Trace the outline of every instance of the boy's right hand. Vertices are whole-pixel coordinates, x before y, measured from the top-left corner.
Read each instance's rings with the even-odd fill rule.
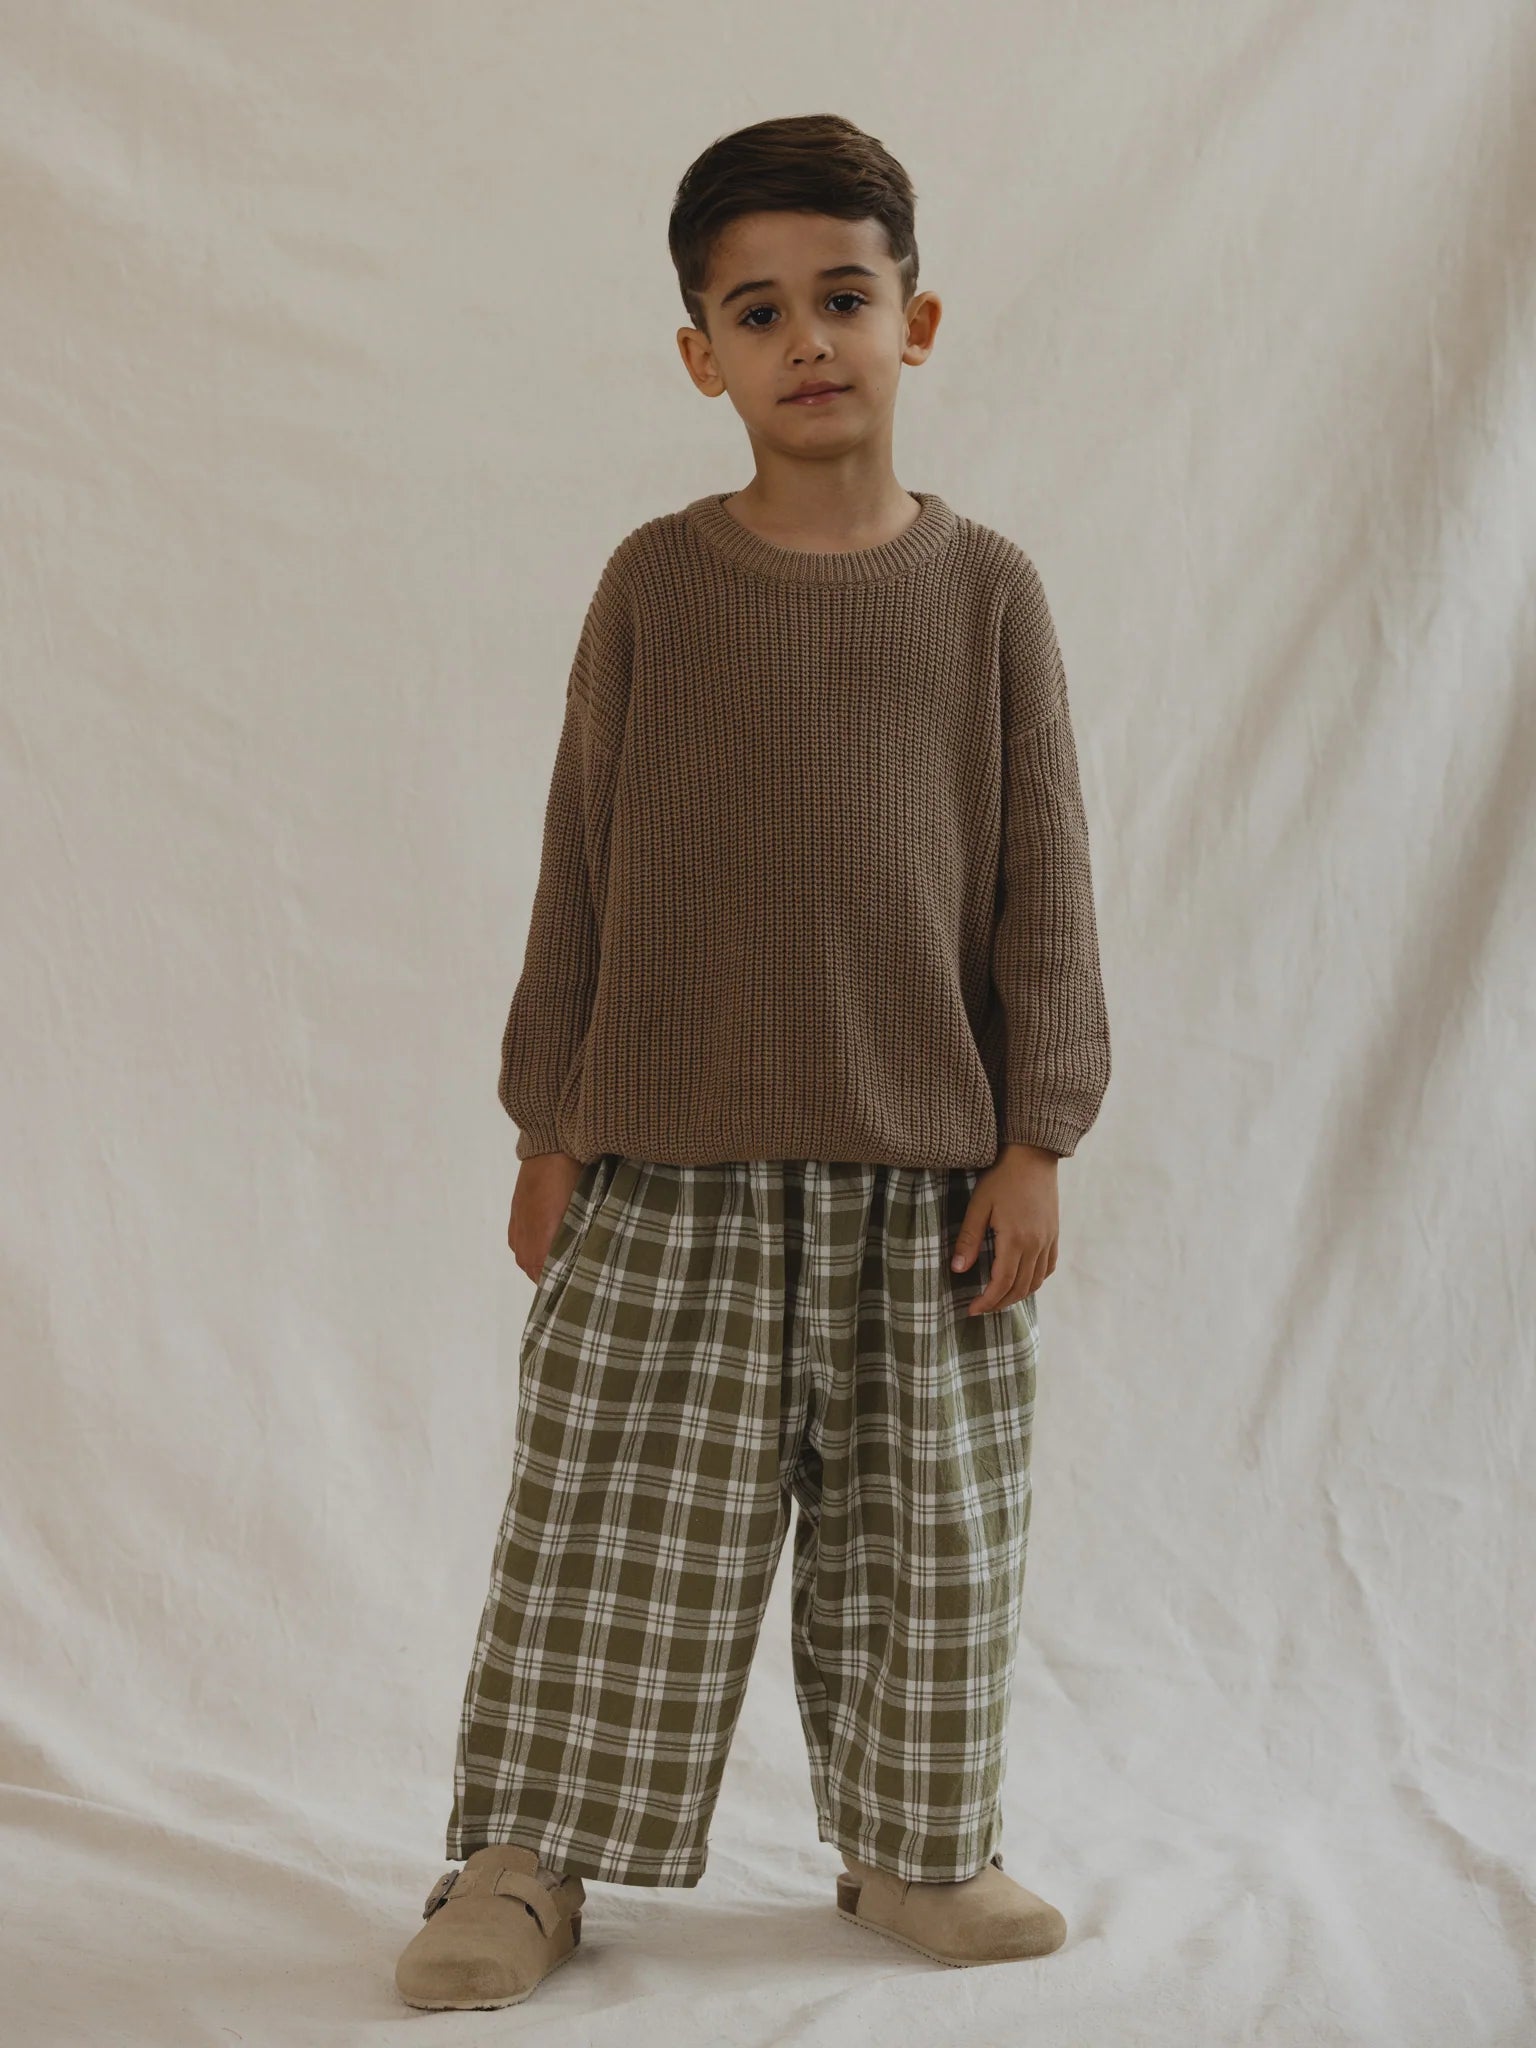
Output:
[[[535,1155],[522,1162],[515,1187],[508,1227],[508,1243],[520,1268],[537,1285],[545,1260],[582,1170],[582,1162],[562,1152]]]

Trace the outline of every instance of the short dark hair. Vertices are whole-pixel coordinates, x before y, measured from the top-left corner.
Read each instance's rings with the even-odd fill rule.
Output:
[[[877,139],[836,114],[810,114],[764,120],[716,139],[688,168],[678,185],[668,227],[669,247],[691,324],[708,333],[702,297],[716,241],[729,223],[745,214],[770,210],[807,210],[845,219],[875,218],[883,224],[890,255],[898,265],[904,305],[917,288],[918,254],[914,228],[914,188],[905,170]]]

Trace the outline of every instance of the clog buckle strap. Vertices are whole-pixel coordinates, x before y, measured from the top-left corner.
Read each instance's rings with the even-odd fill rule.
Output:
[[[564,1914],[553,1889],[535,1873],[504,1866],[497,1872],[491,1888],[492,1896],[503,1896],[516,1899],[525,1904],[533,1914],[542,1932],[551,1937]]]
[[[435,1882],[425,1901],[422,1917],[426,1919],[442,1905],[462,1872],[462,1866],[455,1866],[445,1871]]]

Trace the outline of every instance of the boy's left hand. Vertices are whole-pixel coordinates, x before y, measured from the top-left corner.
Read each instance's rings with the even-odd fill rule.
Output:
[[[1057,1156],[1032,1144],[1004,1144],[994,1165],[979,1177],[957,1237],[951,1265],[954,1270],[967,1270],[976,1258],[989,1226],[995,1242],[989,1284],[967,1307],[970,1316],[1022,1301],[1056,1269],[1058,1244]]]

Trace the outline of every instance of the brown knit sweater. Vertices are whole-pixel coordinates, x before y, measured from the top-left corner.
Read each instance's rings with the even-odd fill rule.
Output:
[[[787,1157],[985,1168],[1011,1140],[1069,1155],[1096,1117],[1111,1071],[1085,818],[1061,654],[1037,571],[1016,543],[919,491],[920,516],[891,542],[841,553],[786,549],[750,532],[714,493],[633,529],[609,556],[579,633],[549,792],[525,960],[504,1030],[499,1100],[519,1128],[518,1158],[560,1150],[586,1163],[604,1152],[681,1165]]]

